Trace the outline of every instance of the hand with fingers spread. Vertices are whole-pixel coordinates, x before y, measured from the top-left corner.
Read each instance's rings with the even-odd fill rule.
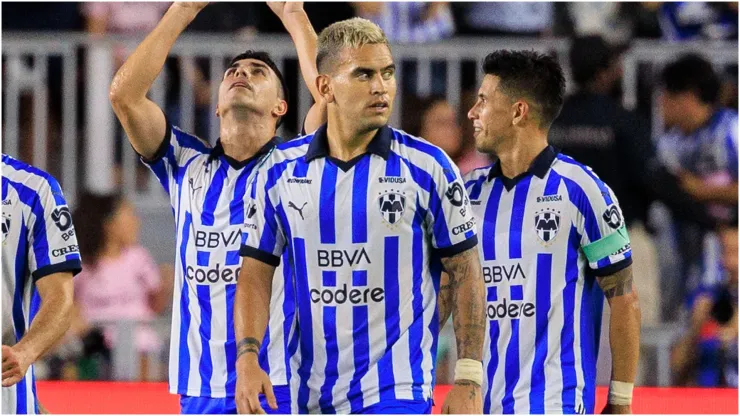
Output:
[[[9,346],[3,345],[2,348],[2,387],[9,387],[17,383],[23,379],[31,363],[27,356],[21,351]]]
[[[237,412],[240,414],[266,414],[265,410],[261,407],[259,395],[264,394],[267,400],[268,405],[274,410],[278,409],[277,402],[269,376],[259,365],[258,358],[260,342],[253,338],[246,338],[239,342],[238,347],[236,368],[237,372],[236,398]]]

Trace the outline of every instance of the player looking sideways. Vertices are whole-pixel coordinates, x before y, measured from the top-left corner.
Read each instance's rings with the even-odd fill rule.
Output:
[[[247,51],[232,60],[219,87],[216,115],[220,122],[220,137],[214,147],[169,124],[160,108],[145,96],[162,69],[168,54],[177,38],[207,3],[176,2],[172,4],[157,26],[126,61],[114,77],[110,90],[110,102],[132,145],[169,194],[176,222],[176,268],[171,336],[169,384],[171,393],[180,394],[182,413],[235,413],[236,372],[235,367],[237,347],[233,330],[233,309],[239,265],[240,228],[245,218],[255,214],[244,209],[244,193],[257,161],[282,140],[275,137],[276,129],[288,109],[286,85],[280,72],[267,53]],[[267,336],[269,340],[260,353],[260,363],[270,374],[277,387],[279,411],[285,413],[290,403],[286,352],[293,321],[293,303],[292,286],[283,284],[289,275],[279,272],[279,278],[274,279],[272,306],[274,312]],[[316,37],[300,3],[270,3],[271,9],[280,17],[296,43],[300,65],[306,81],[315,79]],[[313,105],[306,119],[306,131],[313,131],[323,119],[321,105]],[[321,101],[312,82],[309,86],[316,101]]]
[[[561,68],[553,58],[535,52],[499,50],[488,55],[482,64],[485,75],[475,104],[468,114],[473,123],[476,146],[480,152],[497,155],[498,161],[491,166],[475,170],[466,175],[465,182],[478,224],[480,254],[487,291],[487,333],[485,348],[484,413],[594,413],[596,366],[604,293],[611,308],[610,341],[612,356],[612,379],[606,412],[631,413],[632,388],[636,374],[639,354],[640,313],[637,295],[632,285],[632,252],[619,206],[612,191],[590,169],[548,145],[548,129],[562,107],[565,82]]]

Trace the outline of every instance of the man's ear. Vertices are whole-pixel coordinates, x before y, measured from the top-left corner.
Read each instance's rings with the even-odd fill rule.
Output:
[[[334,102],[334,98],[333,89],[331,83],[331,79],[328,75],[322,74],[316,78],[316,83],[317,89],[319,93],[324,99],[326,103]]]
[[[218,118],[220,118],[220,111],[218,105],[217,105],[215,113],[215,116]]]
[[[281,117],[285,115],[287,113],[288,109],[288,104],[285,100],[281,99],[280,98],[277,105],[273,108],[272,112],[273,116],[277,117]]]
[[[522,100],[519,100],[514,103],[512,107],[513,111],[513,115],[512,124],[516,125],[522,122],[529,113],[530,108],[527,102]]]

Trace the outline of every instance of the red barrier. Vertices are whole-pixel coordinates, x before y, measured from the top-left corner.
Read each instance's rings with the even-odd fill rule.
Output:
[[[79,382],[38,381],[37,386],[39,400],[51,413],[102,414],[156,414],[179,413],[179,397],[168,393],[166,383]],[[738,414],[738,389],[665,388],[637,387],[634,394],[634,412],[644,414]],[[435,413],[439,413],[445,396],[449,390],[450,386],[438,386],[435,392]],[[604,407],[607,392],[605,387],[597,387],[597,413]]]

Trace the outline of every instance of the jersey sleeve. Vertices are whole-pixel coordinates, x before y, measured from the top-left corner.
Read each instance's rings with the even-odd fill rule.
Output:
[[[280,263],[280,257],[284,250],[286,241],[281,222],[278,215],[278,198],[275,192],[271,192],[269,177],[269,168],[261,167],[256,173],[245,195],[245,222],[242,229],[242,245],[239,254],[244,257],[251,257],[270,265],[277,267]]]
[[[581,236],[581,247],[587,259],[589,266],[595,276],[605,276],[613,274],[632,264],[631,245],[621,209],[616,197],[611,189],[592,172],[588,171],[583,174],[584,180],[579,181],[582,188],[575,196],[571,195],[571,200],[575,200],[578,210],[575,222],[577,231]]]
[[[731,120],[730,126],[724,143],[727,160],[727,169],[732,179],[736,182],[738,181],[738,118],[736,114]]]
[[[442,163],[435,163],[432,171],[433,189],[429,190],[429,201],[428,206],[431,220],[428,224],[429,231],[432,236],[432,243],[440,257],[450,257],[476,246],[478,241],[476,231],[476,223],[470,205],[470,201],[458,168],[447,156],[443,155]]]
[[[51,274],[62,272],[71,272],[74,276],[81,271],[81,259],[71,213],[57,181],[49,175],[37,191],[38,198],[33,201],[32,214],[29,219],[29,239],[28,266],[34,282]]]
[[[179,168],[184,166],[191,158],[201,154],[206,154],[210,152],[210,146],[205,142],[195,136],[186,133],[166,121],[166,131],[159,148],[152,158],[148,159],[140,155],[141,160],[155,175],[165,190],[169,195],[172,182],[176,176]]]

